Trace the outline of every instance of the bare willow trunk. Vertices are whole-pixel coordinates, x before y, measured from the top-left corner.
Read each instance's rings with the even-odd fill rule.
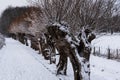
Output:
[[[50,58],[50,53],[49,46],[42,38],[40,42],[41,46],[41,50],[42,54],[46,60],[49,60]]]
[[[67,65],[67,59],[69,56],[70,60],[70,61],[72,65],[74,73],[74,80],[82,80],[81,67],[81,63],[79,61],[78,57],[76,55],[78,54],[75,52],[75,48],[72,48],[70,43],[65,39],[61,39],[63,40],[60,39],[58,40],[56,40],[56,46],[60,55],[59,62],[57,66],[57,74],[62,74],[66,75]]]
[[[55,43],[51,36],[52,35],[47,34],[49,33],[44,33],[46,44],[48,45],[49,53],[50,64],[55,63],[56,63],[56,52]]]
[[[67,56],[64,51],[65,50],[58,50],[60,56],[59,61],[57,65],[57,75],[60,74],[67,75]]]
[[[18,39],[21,43],[25,44],[25,34],[23,33],[18,33]]]
[[[67,73],[66,69],[67,71],[67,61],[68,63],[67,58],[70,58],[70,61],[72,65],[74,73],[74,80],[82,80],[82,74],[80,73],[81,69],[81,63],[79,61],[78,57],[76,55],[78,54],[74,51],[77,49],[71,47],[71,45],[66,39],[62,38],[62,39],[55,40],[56,44],[56,46],[60,55],[59,62],[57,66],[57,74],[61,74],[66,75]]]
[[[69,51],[66,47],[67,46],[66,43],[63,42],[63,39],[58,39],[60,40],[55,40],[56,45],[55,45],[58,51],[60,56],[59,61],[57,65],[57,76],[58,74],[67,75],[67,70],[66,72],[67,68],[67,61],[68,63],[67,57],[68,57],[66,53],[66,52],[70,52]],[[66,45],[66,46],[65,47],[65,45]]]

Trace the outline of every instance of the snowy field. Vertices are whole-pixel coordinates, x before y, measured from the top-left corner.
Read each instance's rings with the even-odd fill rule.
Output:
[[[107,52],[107,50],[108,48],[112,50],[112,51],[116,51],[114,50],[119,49],[120,51],[120,34],[116,34],[110,35],[112,34],[108,34],[106,35],[100,36],[92,41],[92,46],[95,47],[96,47],[97,51],[99,47],[102,54],[106,54]]]
[[[58,79],[65,80],[73,80],[73,73],[72,68],[70,63],[69,61],[68,67],[67,76],[56,76],[56,68],[54,64],[50,65],[49,66],[49,61],[42,59],[44,58],[35,51],[29,47],[22,45],[21,43],[10,38],[6,38],[6,46],[0,50],[0,80],[60,80]],[[92,55],[91,56],[90,62],[91,64],[91,80],[120,80],[120,62],[115,61],[111,60],[108,60],[104,58],[96,57]]]
[[[108,48],[108,47],[112,49],[115,49],[120,48],[120,34],[112,34],[114,35],[106,34],[108,35],[103,35],[98,37],[92,41],[92,45],[95,46],[99,47]]]

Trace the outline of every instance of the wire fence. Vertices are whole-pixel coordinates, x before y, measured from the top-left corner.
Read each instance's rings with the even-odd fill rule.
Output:
[[[104,48],[104,49],[100,47],[93,47],[92,52],[93,55],[106,58],[108,59],[112,59],[115,60],[120,61],[120,49],[116,49]]]

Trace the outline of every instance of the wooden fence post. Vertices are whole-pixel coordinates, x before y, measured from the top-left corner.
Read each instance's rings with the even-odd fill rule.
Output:
[[[108,47],[108,59],[112,58],[111,57],[110,49]]]
[[[38,40],[36,41],[38,41],[39,53],[39,54],[43,51],[41,49],[40,38],[38,38]]]
[[[116,50],[116,59],[120,58],[119,57],[119,52],[117,48]]]
[[[101,52],[100,50],[101,50],[99,46],[99,52],[98,56],[100,56]]]
[[[93,50],[94,48],[93,53],[93,55],[96,55],[95,49],[96,50],[94,46]]]

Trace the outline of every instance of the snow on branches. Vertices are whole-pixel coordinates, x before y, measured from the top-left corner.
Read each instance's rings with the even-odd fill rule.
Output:
[[[78,37],[76,37],[70,33],[69,28],[69,27],[61,23],[55,23],[49,26],[47,26],[47,29],[49,33],[53,38],[55,41],[56,46],[60,55],[60,58],[59,63],[61,63],[57,65],[59,66],[58,69],[57,74],[61,73],[66,72],[66,65],[67,61],[66,58],[69,57],[73,67],[74,75],[74,80],[90,80],[90,68],[89,59],[91,51],[91,47],[90,45],[91,41],[95,38],[95,36],[92,32],[91,30],[87,29],[82,29],[82,31],[80,31],[80,33]]]

